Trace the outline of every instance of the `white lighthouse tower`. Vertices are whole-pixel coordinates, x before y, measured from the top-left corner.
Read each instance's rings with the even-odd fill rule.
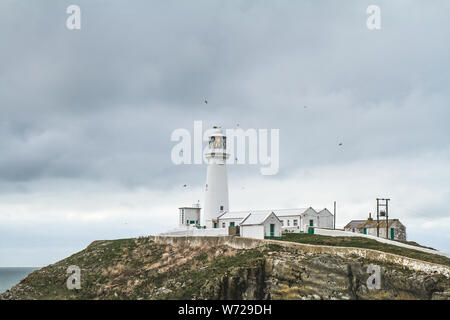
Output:
[[[226,137],[219,128],[213,127],[212,133],[209,136],[209,145],[205,155],[208,163],[206,184],[205,189],[204,222],[205,228],[213,228],[217,227],[214,221],[218,216],[224,212],[229,210],[228,185],[227,176],[226,161],[229,156],[226,152]]]

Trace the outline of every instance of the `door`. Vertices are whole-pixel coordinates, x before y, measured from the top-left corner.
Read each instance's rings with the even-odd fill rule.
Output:
[[[235,226],[235,222],[230,222],[230,227],[234,227]]]
[[[309,225],[312,226],[314,225],[314,221],[312,220],[308,221],[310,222]]]
[[[270,224],[270,236],[273,237],[275,232],[275,224]]]
[[[364,234],[367,234],[367,228],[364,228],[363,231]]]
[[[392,241],[393,239],[394,241],[394,228],[391,228],[390,231]]]

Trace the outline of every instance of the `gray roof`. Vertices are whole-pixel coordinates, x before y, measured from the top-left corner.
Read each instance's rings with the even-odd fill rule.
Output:
[[[272,210],[276,215],[280,217],[293,216],[297,216],[301,215],[307,211],[309,209],[313,209],[311,208],[296,208],[292,209],[278,209]]]
[[[368,219],[366,220],[353,220],[348,223],[344,228],[345,229],[351,229],[356,228],[354,229],[361,228],[375,228],[377,227],[377,223],[376,219]],[[399,223],[400,225],[404,225],[397,219],[389,219],[388,222],[388,227],[390,227],[395,223]],[[385,228],[386,226],[386,220],[384,219],[380,219],[379,223],[379,227],[381,228]]]
[[[334,215],[327,209],[325,208],[321,210],[317,213],[320,215],[326,214],[329,215]]]
[[[218,219],[243,219],[251,212],[249,211],[229,211],[231,212],[226,212],[219,216]]]
[[[273,212],[269,210],[265,211],[260,211],[251,213],[239,224],[242,225],[259,225],[265,222],[267,219]],[[279,220],[277,216],[275,214],[275,217]]]
[[[365,220],[353,220],[349,222],[344,228],[350,228],[350,229],[354,228],[358,228],[367,221]]]
[[[281,209],[259,210],[254,210],[238,211],[234,211],[226,212],[217,218],[224,219],[228,219],[245,218],[248,214],[253,213],[268,213],[273,212],[278,216],[293,216],[300,215],[304,213],[309,209],[315,210],[310,207],[308,208],[301,208],[285,209]]]

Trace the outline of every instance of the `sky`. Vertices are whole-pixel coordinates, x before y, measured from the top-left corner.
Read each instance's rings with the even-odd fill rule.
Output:
[[[376,198],[390,198],[390,217],[399,219],[406,226],[408,240],[450,252],[450,132],[449,128],[450,74],[450,1],[435,1],[432,6],[423,1],[319,1],[217,0],[178,1],[96,0],[46,1],[2,0],[0,8],[0,266],[45,266],[83,249],[92,241],[156,234],[177,226],[178,207],[204,201],[206,164],[176,165],[171,161],[171,132],[182,127],[193,133],[194,121],[202,121],[205,129],[215,125],[228,128],[280,129],[279,172],[275,175],[260,175],[260,165],[230,165],[228,171],[231,210],[309,207],[331,209],[337,200],[337,227],[342,227],[352,219],[363,219],[376,210]],[[68,30],[66,8],[73,3],[81,7],[81,30]],[[366,8],[373,3],[381,8],[381,30],[368,30]]]

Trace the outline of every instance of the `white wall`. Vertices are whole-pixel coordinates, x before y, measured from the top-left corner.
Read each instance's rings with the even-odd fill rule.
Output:
[[[323,228],[327,228],[332,229],[333,227],[333,216],[328,213],[322,213],[318,215],[317,226],[318,227]]]
[[[273,213],[265,222],[264,225],[264,235],[269,236],[270,236],[270,224],[274,224],[275,225],[274,232],[274,236],[279,237],[281,237],[281,223]]]
[[[350,237],[360,237],[369,238],[375,240],[379,242],[407,248],[425,252],[445,256],[450,258],[450,254],[431,249],[423,248],[411,245],[405,244],[400,242],[365,234],[347,231],[339,230],[334,230],[315,228],[314,232],[318,235],[335,236],[335,237],[339,236]]]
[[[190,228],[188,229],[178,229],[159,234],[161,236],[227,236],[228,234],[228,228],[220,228],[204,229]]]
[[[300,215],[296,216],[284,216],[278,215],[278,218],[284,222],[283,227],[290,227],[295,227],[293,221],[296,220],[297,220],[297,226],[300,226],[301,224],[301,219]],[[289,226],[288,226],[287,221],[288,220],[290,221]]]
[[[242,220],[243,219],[223,219],[219,218],[219,221],[217,227],[219,228],[223,228],[222,225],[223,222],[225,222],[225,227],[227,228],[229,227],[231,222],[234,222],[236,227],[237,227]]]
[[[216,219],[221,214],[229,210],[228,192],[227,171],[226,164],[219,164],[221,160],[213,159],[208,159],[207,176],[207,182],[206,180],[207,187],[205,190],[205,202],[203,214],[204,220],[204,224],[208,229],[213,227],[212,219]],[[224,206],[222,212],[220,210],[220,206]]]
[[[245,226],[240,226],[240,235],[243,237],[259,239],[264,239],[264,226],[262,225],[251,225],[247,226],[243,225]]]
[[[179,222],[180,226],[185,225],[183,226],[189,225],[188,221],[195,221],[195,223],[200,224],[200,208],[180,208],[179,217]],[[183,221],[182,220],[182,210],[184,210],[184,214]]]

